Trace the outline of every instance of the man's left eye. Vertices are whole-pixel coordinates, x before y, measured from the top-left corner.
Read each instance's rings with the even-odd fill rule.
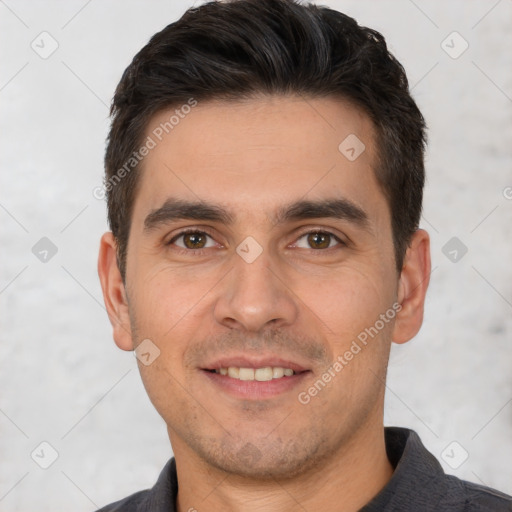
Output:
[[[337,237],[331,233],[319,231],[316,231],[303,234],[294,245],[294,246],[302,248],[311,249],[327,249],[332,247],[336,245],[344,245],[344,243]],[[303,238],[305,242],[300,242]]]

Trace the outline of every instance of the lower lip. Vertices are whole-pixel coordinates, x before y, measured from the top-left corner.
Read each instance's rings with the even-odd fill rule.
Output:
[[[311,371],[306,371],[287,377],[282,377],[278,379],[273,379],[269,381],[245,381],[232,378],[226,375],[222,375],[218,373],[202,370],[202,372],[213,384],[229,394],[237,398],[258,400],[261,399],[271,398],[290,391],[297,387]]]

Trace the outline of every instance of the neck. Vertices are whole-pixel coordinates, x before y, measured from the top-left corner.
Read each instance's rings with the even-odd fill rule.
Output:
[[[322,512],[356,512],[371,500],[386,484],[392,476],[393,469],[387,457],[384,439],[384,428],[381,424],[362,427],[320,467],[307,468],[300,476],[290,479],[261,481],[230,474],[205,464],[189,447],[177,439],[173,439],[173,445],[176,462],[179,487],[177,503],[177,512],[187,512],[205,510],[228,512],[243,510],[247,512],[276,512],[296,511],[299,504],[304,510],[322,510]]]

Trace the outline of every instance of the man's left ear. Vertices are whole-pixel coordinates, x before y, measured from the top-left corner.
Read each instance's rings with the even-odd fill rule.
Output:
[[[399,280],[398,291],[398,301],[401,305],[401,309],[397,314],[392,337],[392,341],[399,344],[407,342],[417,334],[423,322],[424,303],[431,273],[430,240],[428,233],[424,230],[420,229],[413,234],[410,245],[406,252]]]

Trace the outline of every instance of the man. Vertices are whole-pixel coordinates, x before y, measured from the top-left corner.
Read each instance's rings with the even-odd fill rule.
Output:
[[[107,511],[289,511],[294,510],[351,511],[512,511],[512,497],[446,475],[412,430],[382,426],[385,380],[391,342],[407,343],[420,329],[430,272],[429,237],[419,226],[424,178],[425,121],[410,95],[404,70],[388,52],[383,37],[337,11],[287,0],[242,0],[201,5],[154,36],[126,69],[113,99],[111,130],[106,155],[106,188],[111,231],[102,236],[98,269],[116,344],[123,350],[136,350],[141,375],[150,399],[166,423],[174,454],[154,486],[100,510]]]

